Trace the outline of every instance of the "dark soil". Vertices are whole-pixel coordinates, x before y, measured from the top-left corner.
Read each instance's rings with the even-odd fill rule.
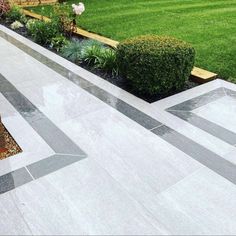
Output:
[[[145,94],[140,94],[136,91],[134,91],[128,81],[123,78],[119,76],[114,76],[111,74],[105,73],[101,70],[95,69],[89,66],[84,63],[76,64],[75,62],[75,64],[80,66],[89,71],[97,75],[111,83],[121,88],[146,101],[150,103],[157,101],[164,98],[175,94],[189,89],[197,86],[200,84],[191,81],[191,80],[187,81],[183,89],[181,90],[174,90],[167,94],[158,94],[150,96],[151,95]],[[25,37],[33,41],[27,33],[27,30],[25,26],[21,28],[14,31]],[[89,40],[83,37],[79,37],[75,34],[72,38],[80,41],[87,40]],[[0,23],[10,29],[10,23],[8,22],[2,21],[0,19]],[[52,49],[48,47],[45,47],[49,50],[55,53],[60,55],[59,53]]]
[[[99,70],[83,65],[80,64],[80,66],[87,70],[88,70],[104,79],[113,84],[136,96],[150,103],[152,103],[167,97],[192,88],[198,86],[199,84],[194,82],[190,80],[188,80],[185,84],[184,88],[181,90],[174,90],[167,94],[154,94],[156,95],[141,94],[134,90],[133,89],[129,82],[125,79],[119,76],[113,76],[110,74],[105,73]]]

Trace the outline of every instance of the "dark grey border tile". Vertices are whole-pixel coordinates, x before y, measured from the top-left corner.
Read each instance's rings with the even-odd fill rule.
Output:
[[[51,156],[40,161],[34,163],[26,167],[34,178],[36,179],[42,177],[58,170],[74,163],[79,161],[83,159],[84,158],[80,156],[68,155],[60,155],[56,154],[52,156]]]
[[[100,88],[96,86],[91,86],[84,89],[107,104],[123,114],[147,129],[152,129],[158,126],[162,125],[163,124],[144,113],[139,110],[128,104],[116,97]]]
[[[24,168],[22,168],[2,176],[0,176],[0,194],[11,190],[17,187],[32,181],[30,174],[36,178],[40,177],[60,169],[68,165],[87,157],[85,153],[67,136],[57,127],[41,112],[22,94],[4,77],[0,73],[0,91],[2,94],[14,107],[31,126],[46,142],[56,153],[61,153],[32,164],[28,166],[29,172]]]
[[[191,111],[207,104],[223,97],[224,95],[225,97],[225,92],[223,88],[219,88],[214,90],[186,101],[166,109],[168,111],[173,111],[171,110],[178,111]]]
[[[156,127],[161,125],[161,123],[151,117],[140,111],[128,104],[96,86],[77,75],[73,72],[55,62],[24,44],[20,42],[16,39],[0,30],[0,36],[8,41],[26,53],[56,72],[60,74],[74,83],[84,89],[91,94],[92,94],[101,100],[114,108],[124,114],[131,119],[135,121],[144,127],[148,129],[152,129]]]
[[[236,143],[236,134],[233,132],[223,127],[205,119],[190,111],[205,105],[211,102],[213,102],[225,96],[230,96],[236,98],[236,92],[232,90],[228,89],[224,87],[221,87],[197,97],[171,107],[165,110],[172,114],[205,131],[231,145],[235,145]]]
[[[93,85],[89,82],[85,80],[73,72],[67,69],[56,62],[50,59],[43,55],[26,45],[22,43],[13,37],[7,34],[0,30],[0,37],[1,37],[14,45],[18,48],[20,49],[40,62],[58,73],[72,81],[74,83],[78,85],[83,88],[86,87]]]
[[[19,168],[21,169],[17,169],[17,170],[10,173],[6,174],[2,176],[0,176],[0,194],[2,194],[9,191],[14,189],[15,188],[23,185],[32,181],[33,180],[29,173],[28,172],[25,168]]]
[[[205,131],[218,138],[231,145],[235,145],[236,143],[236,134],[233,132],[218,125],[199,116],[192,112],[174,111],[168,111],[172,114],[180,118],[197,127]]]
[[[153,130],[152,131],[152,132],[159,136],[177,148],[196,160],[207,167],[219,174],[233,183],[236,184],[236,166],[232,163],[224,159],[220,156],[214,153],[188,138],[181,134],[166,126],[162,126]]]

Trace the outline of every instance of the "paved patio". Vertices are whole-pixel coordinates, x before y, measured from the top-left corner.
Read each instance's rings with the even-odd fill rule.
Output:
[[[143,101],[20,36],[0,25],[0,109],[3,123],[24,151],[10,158],[0,161],[0,234],[102,234],[148,235],[155,234],[236,234],[236,119],[236,86],[219,79],[176,95],[151,104]]]

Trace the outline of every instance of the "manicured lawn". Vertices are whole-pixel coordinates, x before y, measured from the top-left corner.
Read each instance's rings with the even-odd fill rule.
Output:
[[[86,7],[86,11],[79,19],[78,24],[82,27],[86,29],[117,40],[122,40],[137,35],[148,34],[171,35],[189,42],[193,44],[197,52],[197,56],[196,65],[217,73],[224,78],[235,78],[236,83],[236,0],[130,0],[83,0]],[[44,11],[41,7],[31,8],[35,12],[47,15],[51,12],[51,6],[44,6]],[[69,0],[68,4],[76,3],[76,0]]]

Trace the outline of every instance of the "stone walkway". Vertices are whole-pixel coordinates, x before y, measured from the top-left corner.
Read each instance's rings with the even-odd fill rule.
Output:
[[[236,123],[236,85],[217,80],[151,104],[139,99],[5,28],[0,25],[0,110],[3,122],[24,152],[0,162],[0,234],[101,234],[145,235],[158,234],[236,234]]]

